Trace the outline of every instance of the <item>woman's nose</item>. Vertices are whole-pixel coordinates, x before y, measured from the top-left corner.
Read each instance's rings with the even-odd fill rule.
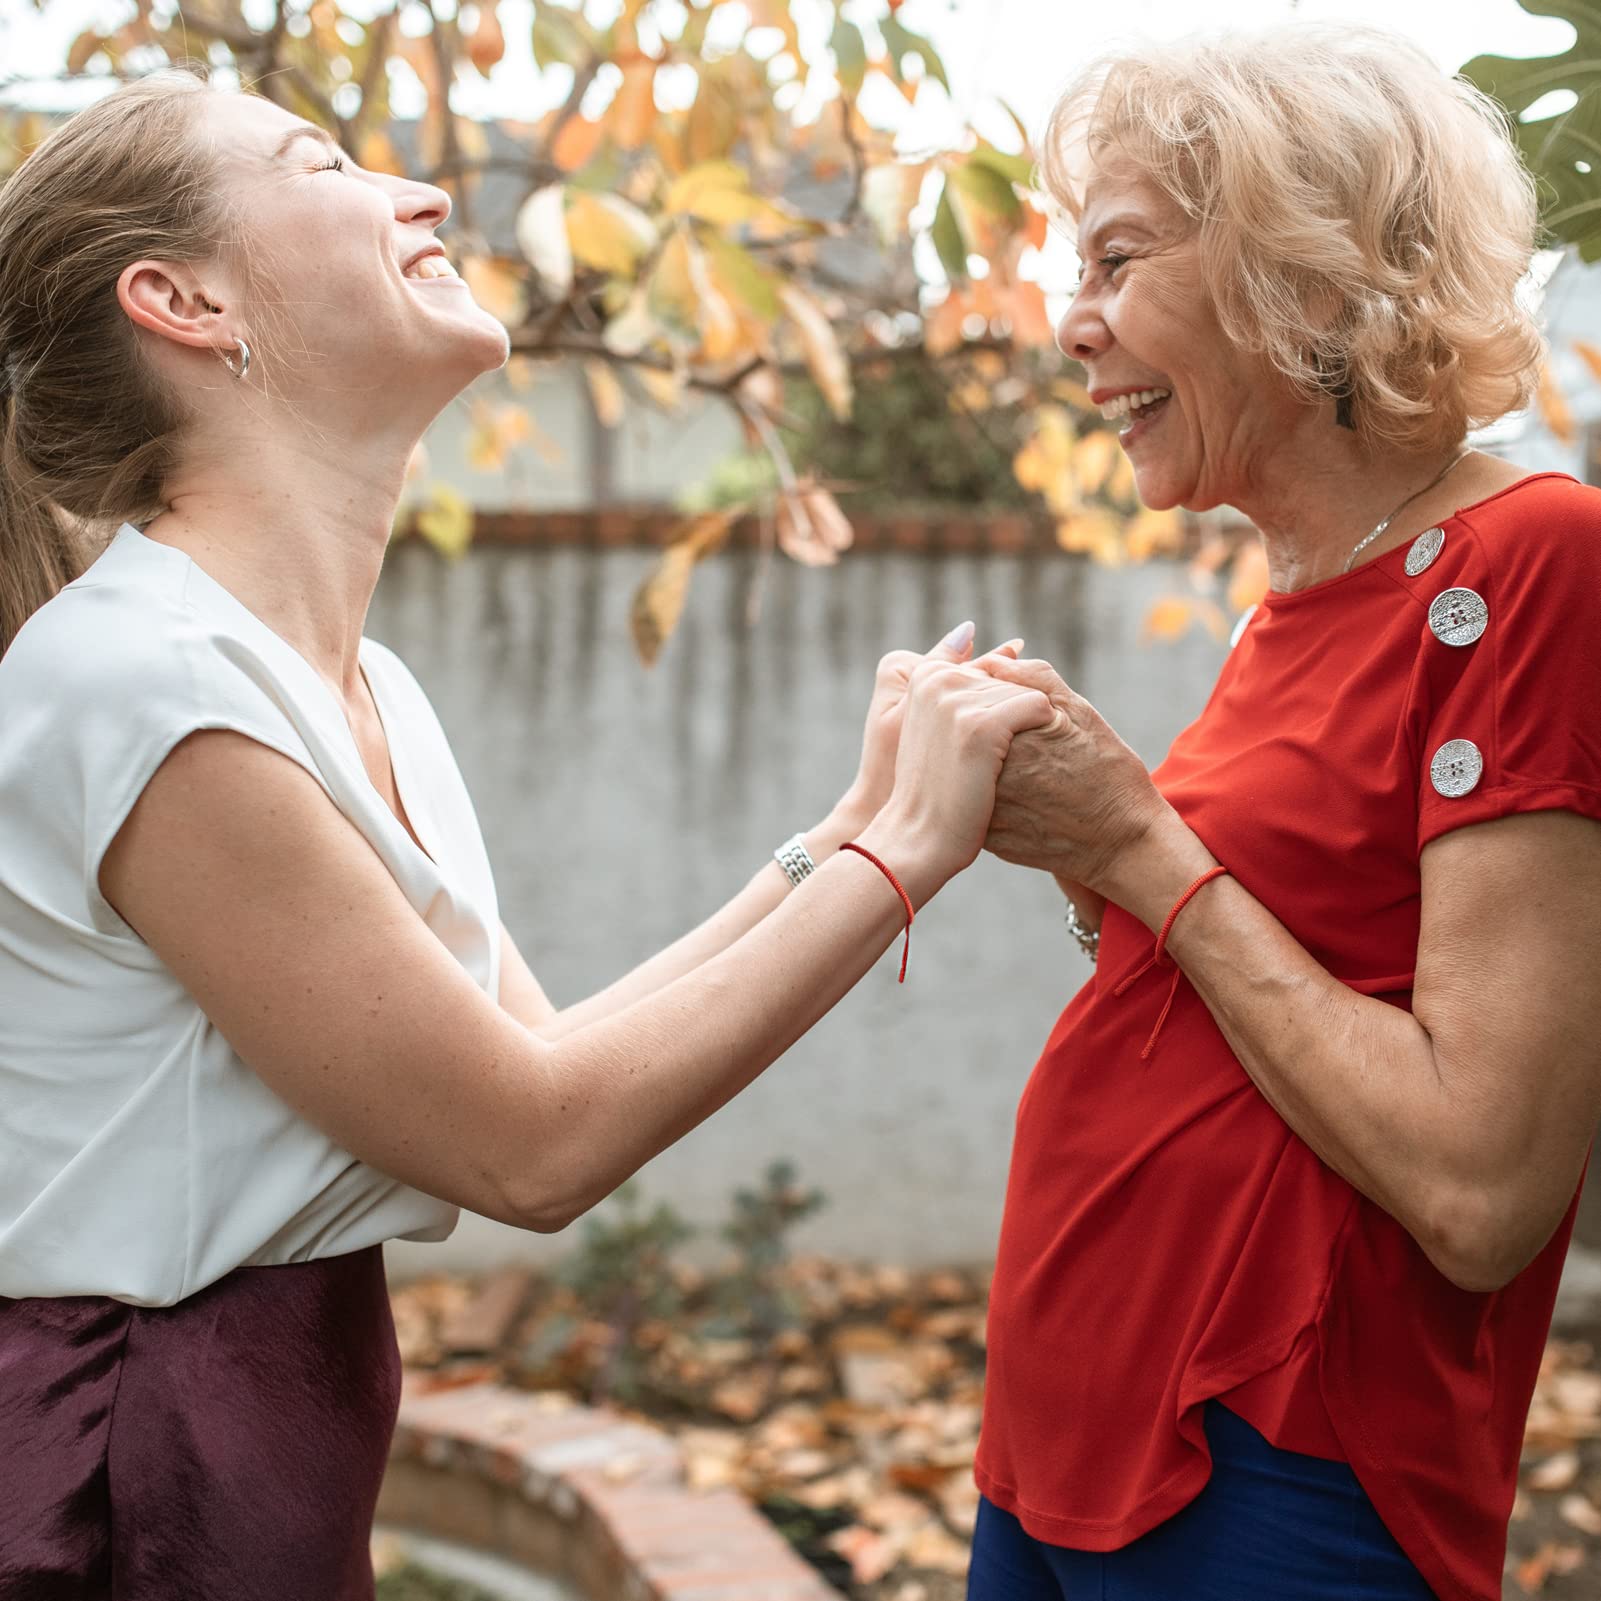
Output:
[[[419,181],[407,180],[394,196],[397,220],[436,228],[444,223],[451,213],[452,203],[449,193],[436,186]]]
[[[1110,333],[1090,298],[1081,290],[1074,297],[1057,328],[1056,342],[1059,349],[1066,357],[1085,364],[1106,351],[1112,341]]]

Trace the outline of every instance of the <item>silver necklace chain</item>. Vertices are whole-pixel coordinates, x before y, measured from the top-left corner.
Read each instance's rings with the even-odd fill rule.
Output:
[[[1368,534],[1353,548],[1342,569],[1342,573],[1350,572],[1357,555],[1385,532],[1396,516],[1414,501],[1438,485],[1454,467],[1470,453],[1470,447],[1465,445],[1427,485],[1411,494],[1398,505]]]

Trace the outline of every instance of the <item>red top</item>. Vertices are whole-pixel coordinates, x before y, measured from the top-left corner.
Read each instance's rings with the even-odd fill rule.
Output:
[[[989,1320],[989,1369],[977,1474],[980,1489],[1044,1542],[1104,1552],[1128,1543],[1184,1507],[1210,1476],[1200,1405],[1220,1397],[1279,1446],[1348,1461],[1392,1533],[1442,1601],[1498,1601],[1518,1455],[1575,1209],[1534,1262],[1501,1291],[1479,1295],[1452,1286],[1400,1225],[1321,1162],[1254,1088],[1195,990],[1183,980],[1149,1062],[1138,1059],[1172,980],[1154,969],[1116,999],[1112,990],[1151,956],[1153,934],[1117,906],[1107,907],[1096,974],[1060,1017],[1021,1100]],[[1433,838],[1462,826],[1526,810],[1567,809],[1601,820],[1601,494],[1560,474],[1538,474],[1446,520],[1439,554],[1413,577],[1405,545],[1326,583],[1264,600],[1228,659],[1206,708],[1154,774],[1159,788],[1209,848],[1329,972],[1360,994],[1409,1008],[1420,919],[1419,852]],[[1431,630],[1429,607],[1444,590],[1462,587],[1484,599],[1489,621],[1477,641],[1452,646]],[[1466,794],[1439,793],[1430,762],[1451,741],[1476,745],[1483,771]]]

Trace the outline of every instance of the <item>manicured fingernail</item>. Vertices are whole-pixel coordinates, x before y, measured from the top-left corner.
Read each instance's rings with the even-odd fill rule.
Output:
[[[947,635],[942,642],[943,647],[953,650],[960,650],[971,643],[976,631],[975,625],[971,620],[960,624]]]

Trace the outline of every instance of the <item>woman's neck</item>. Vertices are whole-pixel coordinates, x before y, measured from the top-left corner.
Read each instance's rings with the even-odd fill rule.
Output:
[[[1263,466],[1233,502],[1263,533],[1272,590],[1287,594],[1341,574],[1359,543],[1389,516],[1389,527],[1360,553],[1359,562],[1370,560],[1406,542],[1456,509],[1522,475],[1522,470],[1472,451],[1431,484],[1461,451],[1460,443],[1423,452],[1364,453],[1353,435],[1342,430],[1339,440],[1322,440],[1316,453],[1285,449]]]
[[[167,507],[146,529],[147,536],[182,549],[347,696],[359,691],[358,647],[387,546],[414,440],[369,438],[358,448],[323,455],[267,436],[240,445],[227,456],[188,467],[169,487]]]

